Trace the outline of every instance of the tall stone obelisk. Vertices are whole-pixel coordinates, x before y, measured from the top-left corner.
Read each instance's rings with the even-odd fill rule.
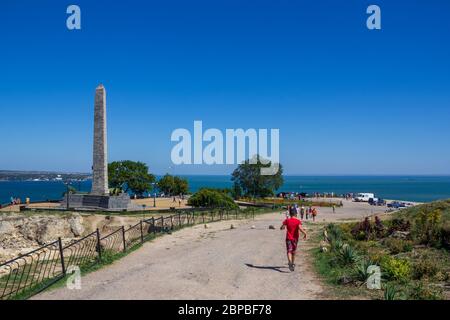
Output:
[[[107,142],[106,95],[105,87],[101,84],[96,89],[95,95],[94,116],[94,129],[93,152],[93,174],[91,194],[94,195],[109,195],[108,178]]]

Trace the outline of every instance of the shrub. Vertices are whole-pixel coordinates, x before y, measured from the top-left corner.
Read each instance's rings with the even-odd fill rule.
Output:
[[[418,282],[411,287],[409,295],[409,299],[418,300],[439,300],[443,299],[441,290],[432,287],[426,283],[421,281]]]
[[[328,236],[328,239],[331,243],[337,240],[341,241],[343,238],[343,234],[341,229],[338,225],[331,223],[326,228]]]
[[[427,257],[423,257],[422,259],[413,264],[413,275],[414,279],[418,279],[419,280],[425,278],[425,277],[430,278],[434,277],[440,270],[440,269],[436,262],[435,262],[431,259]]]
[[[234,209],[238,208],[238,206],[228,194],[216,190],[208,189],[201,189],[189,198],[188,202],[189,206],[198,207],[219,208]]]
[[[448,250],[450,250],[450,223],[448,223],[441,227],[441,245]]]
[[[440,245],[441,227],[440,222],[441,224],[442,213],[440,209],[436,209],[430,212],[423,210],[419,212],[415,221],[415,228],[414,233],[417,240],[424,244],[435,246]]]
[[[391,234],[397,231],[405,232],[409,232],[411,228],[411,224],[410,221],[408,221],[402,218],[395,218],[390,221],[390,227],[388,231],[388,234]]]
[[[351,232],[355,224],[353,223],[343,223],[345,224],[340,224],[339,227],[341,231],[341,235],[343,239],[348,239],[352,238]]]
[[[380,266],[381,262],[382,261],[388,257],[385,250],[376,247],[372,247],[367,250],[367,254],[369,259]]]
[[[353,236],[356,240],[361,241],[367,240],[367,235],[365,231],[361,230],[356,230],[352,232]]]
[[[374,234],[375,228],[368,217],[366,217],[363,221],[355,225],[351,232],[354,238],[361,241],[364,240],[368,240],[372,238]]]
[[[396,280],[404,282],[410,278],[411,272],[411,266],[408,260],[403,259],[399,259],[387,256],[381,261],[381,269],[385,276],[390,280]]]
[[[385,236],[385,228],[382,221],[381,220],[377,215],[375,218],[375,225],[374,227],[376,235],[379,238],[381,238]]]
[[[389,249],[392,254],[397,254],[405,252],[409,252],[412,251],[413,247],[413,243],[411,241],[394,238],[389,238],[384,241],[384,243]]]

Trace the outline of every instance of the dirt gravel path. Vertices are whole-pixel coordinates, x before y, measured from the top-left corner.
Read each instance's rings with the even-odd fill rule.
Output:
[[[285,254],[284,233],[278,229],[284,216],[279,213],[256,216],[255,220],[225,221],[209,224],[208,229],[199,224],[156,239],[111,265],[82,277],[82,290],[70,290],[62,288],[44,292],[33,299],[245,299],[254,300],[275,299],[279,300],[306,299],[321,299],[329,297],[326,289],[318,279],[311,266],[312,260],[308,253],[308,248],[313,245],[310,241],[300,243],[300,248],[297,258],[297,269],[292,273],[288,271]],[[365,204],[344,203],[344,208],[338,208],[335,214],[330,207],[319,210],[318,222],[359,218],[374,213],[373,208]],[[276,230],[269,230],[270,225],[276,226]],[[376,208],[380,213],[385,209]],[[236,228],[230,229],[231,223]]]
[[[82,277],[82,290],[70,290],[63,288],[47,291],[33,298],[37,299],[259,299],[318,299],[322,292],[322,287],[305,260],[303,247],[298,257],[297,270],[291,274],[287,268],[284,243],[284,232],[278,230],[282,216],[278,214],[269,214],[246,221],[226,221],[210,224],[208,229],[201,225],[182,230],[147,243],[141,248],[118,261],[112,265]],[[269,225],[277,226],[277,230],[269,230]],[[229,229],[232,223],[236,229]]]

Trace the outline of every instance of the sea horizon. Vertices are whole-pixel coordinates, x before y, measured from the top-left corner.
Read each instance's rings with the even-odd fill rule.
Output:
[[[284,175],[284,184],[276,192],[334,193],[339,195],[347,193],[372,192],[379,198],[419,202],[428,202],[450,198],[450,175],[357,175]],[[10,181],[0,181],[0,203],[5,204],[9,202],[11,197],[21,198],[23,202],[27,196],[32,201],[57,200],[62,198],[62,195],[66,188],[62,181],[30,181],[12,180]],[[232,188],[231,175],[191,174],[179,174],[179,176],[184,177],[189,181],[190,192],[195,192],[203,187],[214,188]],[[83,193],[91,189],[91,179],[83,181],[73,182],[72,186]],[[163,175],[154,175],[158,178]]]

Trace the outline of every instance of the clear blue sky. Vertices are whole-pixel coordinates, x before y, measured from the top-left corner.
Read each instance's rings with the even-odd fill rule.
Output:
[[[218,166],[186,166],[170,169],[171,131],[177,128],[192,128],[194,120],[202,120],[206,128],[279,128],[281,137],[281,160],[287,174],[450,174],[450,2],[446,0],[370,1],[356,0],[275,1],[218,0],[160,1],[109,1],[101,0],[47,1],[2,0],[0,6],[0,142],[0,169],[76,171],[90,172],[91,163],[94,89],[101,82],[107,89],[110,160],[132,159],[147,162],[154,173],[229,173],[234,167]],[[382,31],[369,31],[366,27],[366,7],[377,3],[382,9]],[[82,31],[69,31],[66,27],[66,7],[71,4],[80,5],[82,13]]]

